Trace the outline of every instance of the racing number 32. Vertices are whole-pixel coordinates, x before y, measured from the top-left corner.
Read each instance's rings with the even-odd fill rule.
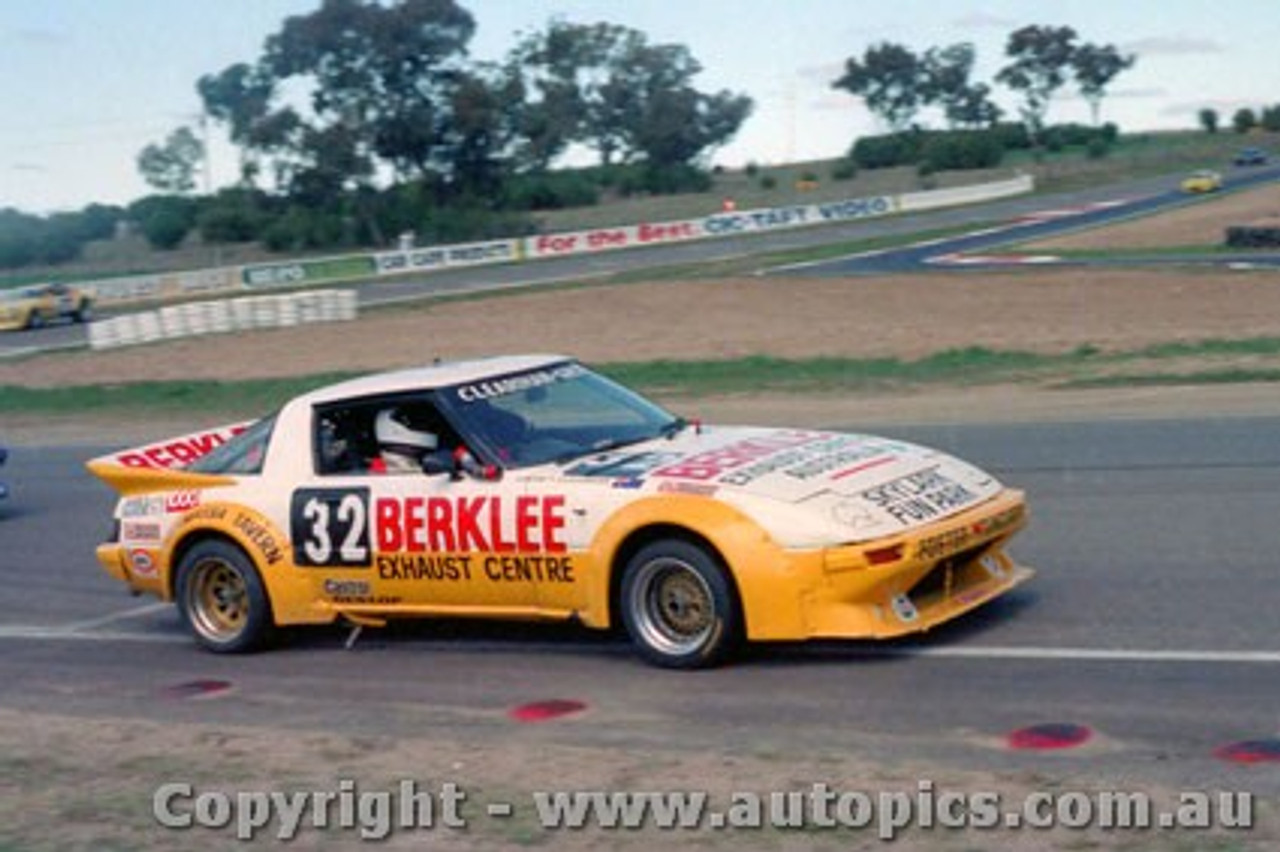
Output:
[[[298,566],[325,566],[368,567],[371,563],[370,555],[368,514],[370,495],[368,488],[347,489],[298,489],[292,496],[290,510],[291,539],[294,544],[294,561]]]

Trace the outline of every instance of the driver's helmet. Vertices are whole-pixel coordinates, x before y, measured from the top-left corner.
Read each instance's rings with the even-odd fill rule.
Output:
[[[375,423],[375,436],[381,449],[431,451],[438,447],[438,436],[431,432],[413,429],[404,413],[396,408],[387,408],[378,413]]]

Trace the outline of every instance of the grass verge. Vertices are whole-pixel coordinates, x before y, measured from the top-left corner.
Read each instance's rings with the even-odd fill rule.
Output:
[[[762,392],[818,394],[842,392],[907,390],[939,386],[971,386],[1010,383],[1035,384],[1050,388],[1069,388],[1280,381],[1280,337],[1160,344],[1130,351],[1108,352],[1086,345],[1065,353],[1042,353],[974,347],[941,351],[920,359],[878,358],[824,358],[790,359],[760,356],[714,361],[656,361],[597,364],[597,368],[621,382],[649,394],[667,397],[687,397]],[[350,373],[329,373],[304,376],[235,382],[201,381],[161,381],[48,388],[0,385],[0,413],[61,415],[122,412],[222,412],[246,415],[270,410],[291,396],[355,375]]]

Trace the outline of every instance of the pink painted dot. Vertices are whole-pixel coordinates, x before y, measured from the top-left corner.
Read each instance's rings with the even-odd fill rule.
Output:
[[[1073,748],[1086,742],[1092,735],[1091,730],[1085,726],[1067,723],[1047,723],[1028,727],[1016,730],[1008,735],[1008,744],[1010,748],[1024,750],[1047,750]]]
[[[1216,749],[1214,753],[1219,759],[1236,763],[1249,764],[1271,762],[1280,762],[1280,739],[1262,739],[1237,742]]]
[[[586,704],[580,701],[560,699],[551,699],[521,705],[512,709],[509,714],[513,719],[523,722],[541,722],[580,712],[586,709]]]
[[[232,685],[229,681],[212,679],[198,679],[164,687],[163,693],[164,697],[175,700],[190,700],[208,698],[229,691]]]

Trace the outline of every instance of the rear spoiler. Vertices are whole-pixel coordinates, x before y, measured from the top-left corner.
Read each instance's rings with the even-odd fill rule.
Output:
[[[228,477],[187,471],[185,467],[245,430],[256,421],[245,421],[179,436],[119,451],[95,458],[86,463],[87,469],[123,496],[152,491],[208,487],[232,482]]]

